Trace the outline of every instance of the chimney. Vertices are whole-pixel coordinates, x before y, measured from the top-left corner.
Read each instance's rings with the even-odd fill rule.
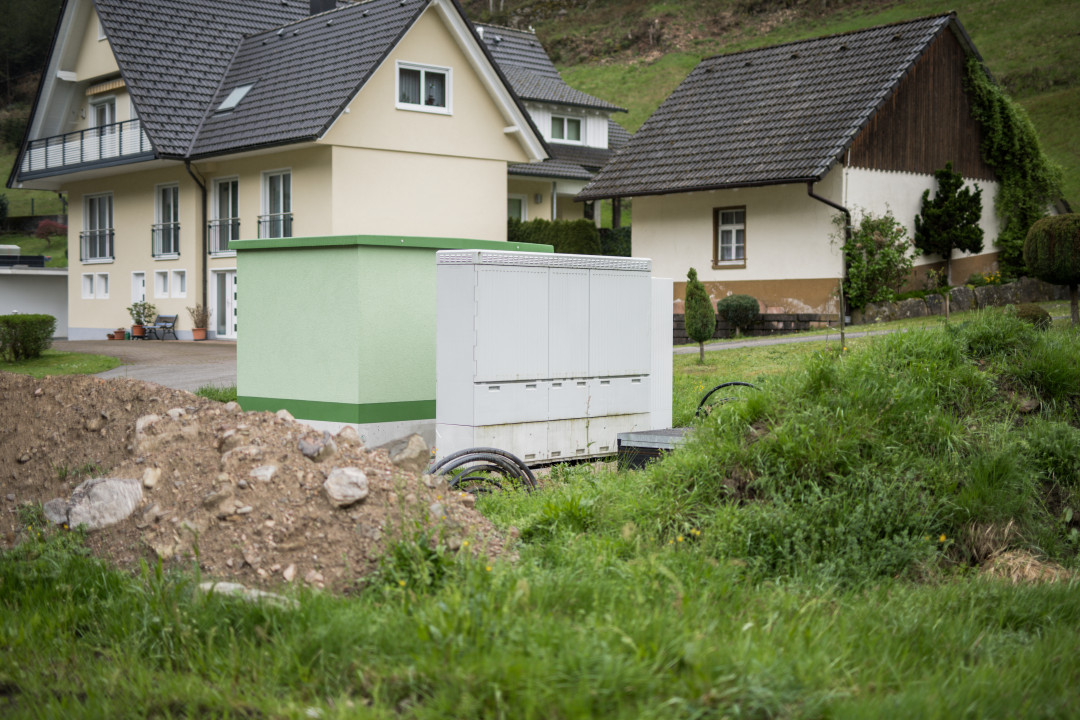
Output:
[[[310,15],[315,15],[336,8],[336,0],[309,0]]]

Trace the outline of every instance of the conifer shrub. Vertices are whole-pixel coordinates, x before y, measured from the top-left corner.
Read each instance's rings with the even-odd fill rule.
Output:
[[[606,228],[600,228],[599,233],[601,244],[601,254],[608,256],[618,256],[629,257],[632,255],[631,234],[631,227],[621,227],[616,229]]]
[[[1078,303],[1078,285],[1080,281],[1080,214],[1067,214],[1042,218],[1033,224],[1025,239],[1023,250],[1024,261],[1030,272],[1040,279],[1050,283],[1068,286],[1070,291],[1071,316],[1073,325],[1080,325],[1080,307]]]
[[[56,318],[45,314],[14,314],[0,316],[0,359],[11,362],[39,357],[43,351],[49,347],[55,330]]]
[[[704,286],[698,279],[696,269],[690,268],[687,275],[688,279],[686,286],[684,312],[686,335],[692,340],[699,343],[699,362],[704,363],[704,342],[712,338],[715,331],[716,321],[712,303]]]
[[[954,250],[975,253],[982,252],[984,232],[979,224],[982,210],[981,188],[975,186],[974,190],[964,186],[963,178],[952,170],[952,164],[948,162],[944,168],[934,173],[937,183],[936,193],[931,200],[929,190],[925,190],[922,197],[922,209],[915,219],[914,245],[924,253],[938,255],[945,259],[948,285],[952,286],[951,259]]]
[[[733,294],[717,302],[717,311],[719,316],[735,327],[737,332],[745,332],[759,317],[759,305],[757,300],[751,296],[743,294]]]

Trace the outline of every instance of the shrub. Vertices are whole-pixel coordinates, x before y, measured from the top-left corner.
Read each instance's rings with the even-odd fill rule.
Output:
[[[759,305],[757,300],[751,296],[743,294],[733,294],[717,302],[717,312],[721,317],[735,327],[737,332],[747,330],[759,317]]]
[[[1049,328],[1053,322],[1049,312],[1037,304],[1022,304],[1016,307],[1016,316],[1020,319],[1029,323],[1040,330],[1045,330]]]
[[[1003,283],[1003,279],[999,270],[988,273],[973,273],[969,278],[966,285],[973,287],[981,287],[986,286],[999,285]]]
[[[5,195],[0,195],[0,227],[5,223],[8,216],[9,210],[9,206],[8,199]]]
[[[977,254],[983,249],[983,231],[979,224],[982,208],[980,187],[966,188],[962,177],[953,171],[951,163],[934,173],[937,183],[937,191],[931,201],[929,189],[922,194],[922,209],[915,219],[914,245],[925,254],[935,254],[945,258],[948,284],[952,286],[951,260],[954,249]]]
[[[1078,285],[1080,281],[1080,214],[1068,214],[1042,218],[1033,224],[1024,242],[1023,251],[1024,262],[1035,276],[1047,282],[1069,286],[1072,323],[1080,326],[1080,308],[1078,304]]]
[[[38,224],[34,233],[34,237],[46,240],[47,245],[51,245],[50,238],[53,236],[66,236],[69,228],[65,225],[48,219],[43,219]]]
[[[524,222],[511,218],[508,221],[507,241],[551,245],[556,253],[585,254],[594,255],[601,254],[601,246],[600,235],[591,221],[585,220],[572,221],[560,220],[551,221],[540,219]]]
[[[616,229],[602,228],[599,230],[599,234],[601,245],[601,254],[608,256],[619,256],[628,257],[632,255],[631,232],[631,227],[621,227]]]
[[[712,303],[704,286],[698,279],[696,269],[690,268],[686,287],[684,313],[687,336],[691,339],[699,343],[699,362],[704,362],[704,342],[712,338],[715,331],[716,321]]]
[[[140,301],[133,304],[127,308],[134,325],[144,325],[150,323],[155,319],[157,311],[156,306],[146,301]]]
[[[858,226],[844,242],[843,251],[847,274],[845,285],[845,295],[848,305],[853,309],[861,309],[871,302],[884,302],[893,300],[900,287],[910,273],[913,265],[911,245],[904,228],[888,210],[885,215],[878,217],[869,212],[863,215]],[[840,228],[843,224],[843,217],[836,215],[835,222]]]
[[[45,314],[15,314],[0,316],[0,358],[10,362],[39,357],[43,351],[49,347],[55,330],[56,318]]]

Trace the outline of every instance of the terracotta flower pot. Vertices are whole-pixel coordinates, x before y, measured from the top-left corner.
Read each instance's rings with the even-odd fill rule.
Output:
[[[133,337],[145,337],[145,327],[140,325],[133,325],[131,331]]]
[[[198,341],[206,339],[207,328],[192,328],[193,340]]]

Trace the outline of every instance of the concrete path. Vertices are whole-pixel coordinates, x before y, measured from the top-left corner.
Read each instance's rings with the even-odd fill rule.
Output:
[[[735,341],[706,344],[704,350],[709,352],[740,348],[823,341],[839,342],[840,338],[839,330],[828,334],[812,335],[778,335]],[[883,335],[903,330],[853,331],[845,332],[846,338],[854,338]],[[696,354],[700,349],[696,346],[680,346],[673,350],[673,354]]]
[[[119,359],[125,364],[95,376],[104,378],[125,377],[152,382],[171,388],[192,391],[205,385],[230,386],[236,385],[236,343],[224,341],[177,341],[171,340],[107,341],[54,341],[53,348],[60,351],[108,355]]]

